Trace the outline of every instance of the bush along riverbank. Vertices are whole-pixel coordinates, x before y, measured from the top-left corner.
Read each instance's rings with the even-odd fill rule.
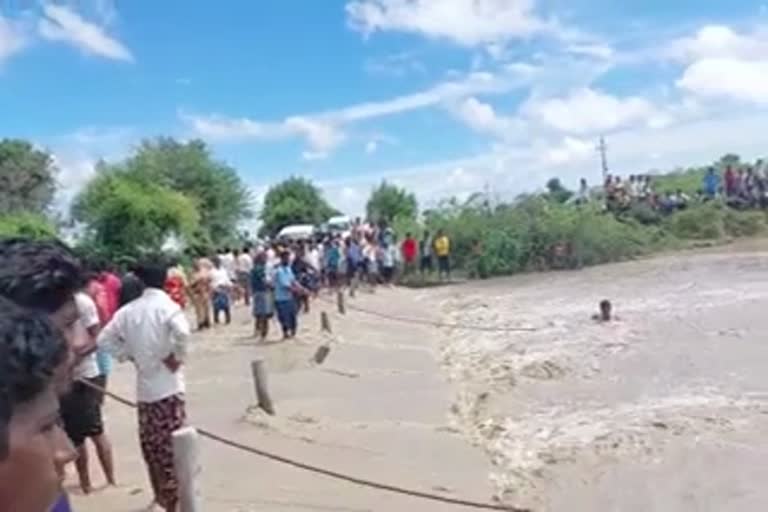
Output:
[[[717,202],[692,204],[686,209],[663,217],[637,208],[618,215],[604,211],[602,205],[595,202],[579,205],[561,203],[543,195],[525,198],[514,203],[491,207],[486,203],[449,204],[428,212],[426,226],[431,232],[441,228],[452,237],[453,264],[457,269],[473,278],[485,278],[522,272],[580,268],[584,266],[621,261],[665,250],[686,248],[703,241],[719,243],[732,238],[757,236],[768,231],[768,215],[763,211],[737,211]],[[402,226],[413,233],[420,231],[417,226]]]

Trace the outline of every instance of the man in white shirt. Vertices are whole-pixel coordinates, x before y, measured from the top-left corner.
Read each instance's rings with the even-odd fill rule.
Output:
[[[222,252],[220,256],[221,266],[225,269],[229,276],[230,280],[234,282],[236,279],[236,258],[234,254],[231,249],[225,248]]]
[[[226,325],[231,322],[231,294],[233,283],[228,272],[224,269],[220,258],[216,258],[213,263],[214,267],[210,272],[212,295],[212,306],[214,318],[214,322],[218,324],[220,320],[219,314],[224,312]]]
[[[92,489],[89,471],[88,449],[85,443],[86,439],[91,439],[96,449],[99,460],[109,485],[116,486],[111,445],[104,431],[101,410],[101,397],[99,391],[87,385],[94,384],[100,373],[95,352],[87,356],[75,367],[73,376],[75,380],[71,391],[61,398],[61,415],[66,432],[79,454],[75,462],[81,488],[84,494],[89,494]],[[96,305],[89,295],[81,291],[75,294],[75,301],[81,326],[92,340],[96,340],[100,327],[100,323]]]
[[[236,264],[237,283],[244,300],[246,306],[250,305],[251,290],[250,289],[250,274],[253,267],[253,260],[250,252],[250,248],[246,246],[243,248],[242,252],[237,255]]]
[[[310,266],[318,273],[322,270],[321,267],[321,254],[318,245],[310,242],[308,245],[308,248],[304,257],[304,261]]]
[[[172,433],[183,426],[186,416],[184,396],[185,386],[182,367],[187,351],[187,341],[190,335],[190,327],[182,309],[162,290],[168,267],[157,263],[141,264],[135,273],[146,286],[142,296],[121,308],[104,328],[98,338],[98,346],[107,348],[121,363],[129,359],[136,367],[139,428],[142,453],[148,469],[156,503],[167,511],[176,511],[178,503],[178,484],[173,465]]]

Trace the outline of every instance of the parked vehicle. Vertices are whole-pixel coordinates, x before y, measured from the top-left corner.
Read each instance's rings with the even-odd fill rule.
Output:
[[[306,224],[300,225],[292,225],[284,227],[278,234],[277,239],[280,240],[295,241],[311,239],[315,238],[317,231],[316,227],[314,225]]]

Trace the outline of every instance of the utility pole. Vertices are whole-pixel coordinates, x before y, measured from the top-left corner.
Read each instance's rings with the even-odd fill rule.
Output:
[[[607,178],[609,171],[607,160],[607,150],[608,148],[606,144],[604,136],[601,136],[598,145],[596,149],[600,153],[601,157],[601,162],[603,177],[603,181]]]

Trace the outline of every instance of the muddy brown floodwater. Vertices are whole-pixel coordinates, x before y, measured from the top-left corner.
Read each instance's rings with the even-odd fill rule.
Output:
[[[441,362],[459,391],[452,405],[453,423],[488,454],[494,467],[492,477],[499,498],[540,511],[645,511],[768,511],[768,315],[768,243],[753,243],[700,252],[680,253],[642,261],[598,267],[576,272],[545,274],[467,284],[438,292],[445,320],[486,325],[533,327],[534,332],[496,333],[456,330],[447,331],[439,346]],[[603,298],[612,300],[619,322],[597,325],[590,318]]]

